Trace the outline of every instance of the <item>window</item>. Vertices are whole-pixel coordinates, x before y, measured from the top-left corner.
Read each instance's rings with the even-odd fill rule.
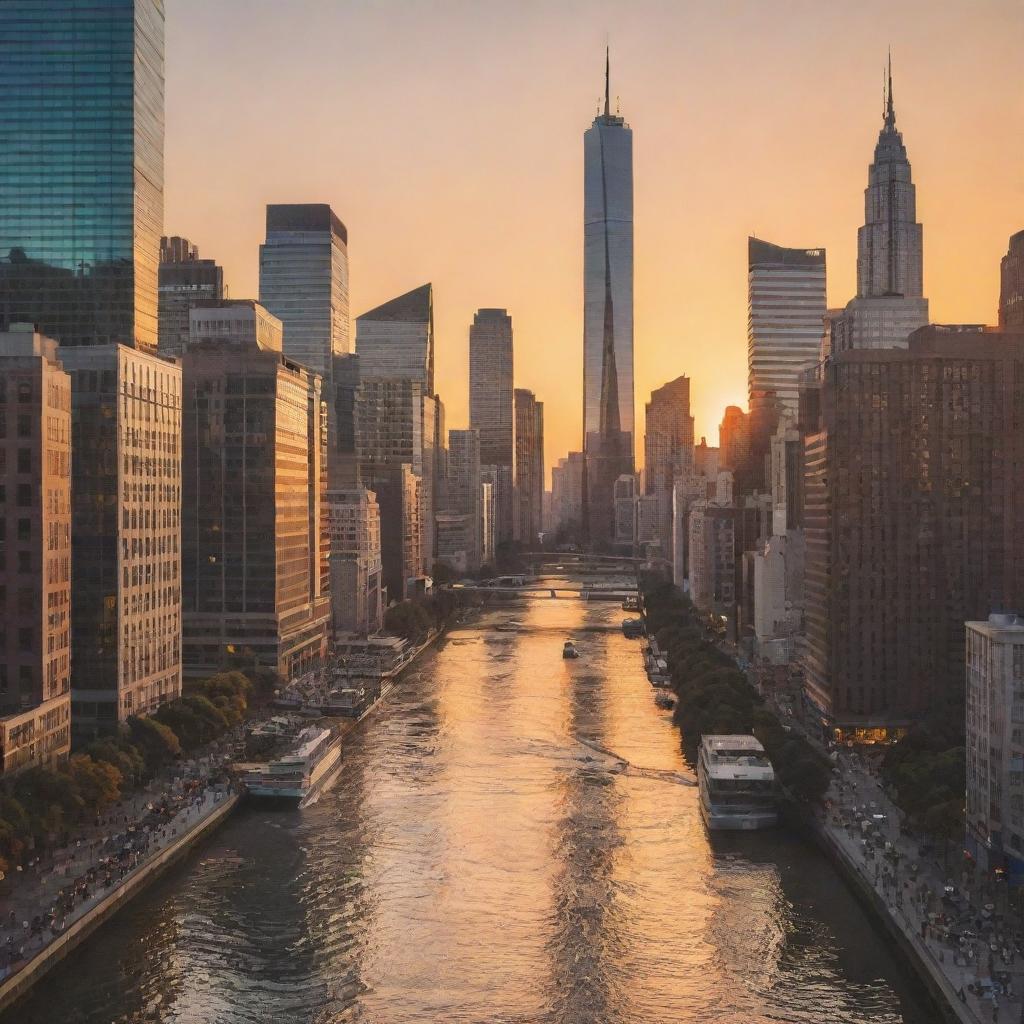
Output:
[[[33,487],[29,484],[19,484],[17,487],[17,495],[16,502],[18,506],[24,508],[32,506]]]
[[[19,447],[17,454],[17,473],[30,473],[32,468],[32,454],[30,448]]]
[[[32,416],[29,414],[18,414],[17,419],[17,438],[31,438],[32,434]]]
[[[18,650],[21,652],[31,652],[33,644],[33,631],[32,627],[23,627],[18,629]]]

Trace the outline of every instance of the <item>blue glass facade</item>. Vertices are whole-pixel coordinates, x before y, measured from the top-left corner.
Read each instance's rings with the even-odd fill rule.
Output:
[[[152,351],[157,346],[157,276],[163,213],[164,62],[164,0],[4,0],[0,5],[0,329],[13,322],[32,322],[66,346],[119,342]]]

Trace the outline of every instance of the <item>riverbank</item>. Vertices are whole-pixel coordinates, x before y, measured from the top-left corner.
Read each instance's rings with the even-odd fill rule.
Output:
[[[85,940],[88,936],[132,899],[162,875],[197,843],[215,829],[238,805],[241,795],[219,786],[206,795],[202,804],[183,811],[186,820],[172,822],[168,829],[169,834],[165,842],[159,843],[147,858],[140,861],[108,891],[96,894],[80,904],[65,921],[63,929],[54,933],[52,938],[24,959],[5,969],[5,975],[0,985],[0,1014],[19,1000],[52,968]]]

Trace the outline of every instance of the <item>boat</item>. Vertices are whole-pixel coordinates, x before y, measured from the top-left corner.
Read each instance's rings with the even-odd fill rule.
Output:
[[[668,710],[674,708],[676,701],[672,695],[661,690],[655,695],[655,704],[660,708]]]
[[[579,652],[573,640],[566,640],[563,646],[563,650],[562,655],[564,659],[574,659],[579,657]]]
[[[761,743],[752,735],[704,735],[701,742],[697,770],[701,812],[707,827],[712,830],[750,830],[773,827],[778,821],[775,773]]]
[[[644,629],[643,620],[636,618],[628,618],[623,620],[622,625],[622,630],[625,636],[630,637],[638,637],[643,635]]]
[[[335,780],[341,766],[341,735],[332,729],[308,725],[296,734],[290,752],[251,769],[241,777],[248,795],[253,798],[285,802],[302,808],[313,804]]]
[[[635,595],[629,595],[622,601],[621,606],[622,610],[627,611],[632,611],[636,612],[640,610],[639,596]]]

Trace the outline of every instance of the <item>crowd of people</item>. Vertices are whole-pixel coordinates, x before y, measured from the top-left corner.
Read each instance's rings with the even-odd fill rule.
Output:
[[[5,882],[0,894],[0,981],[21,968],[35,955],[126,881],[133,872],[144,866],[216,809],[233,792],[227,771],[229,740],[224,740],[205,755],[176,765],[172,771],[154,781],[148,788],[120,802],[47,857],[34,859]]]

